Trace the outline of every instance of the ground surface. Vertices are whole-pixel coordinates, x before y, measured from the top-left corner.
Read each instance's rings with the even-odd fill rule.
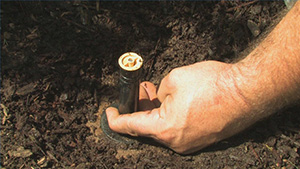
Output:
[[[285,10],[284,2],[241,2],[237,1],[227,2],[214,2],[97,2],[1,2],[1,167],[7,168],[129,168],[297,168],[300,163],[300,118],[299,107],[293,107],[282,113],[278,113],[248,130],[234,137],[214,145],[196,154],[183,156],[163,147],[140,143],[129,145],[118,144],[106,138],[99,127],[99,116],[104,108],[118,98],[117,82],[118,78],[117,58],[124,53],[132,50],[142,55],[145,60],[143,80],[149,80],[157,84],[172,68],[205,60],[216,60],[230,62],[241,56],[241,52],[247,48],[266,31],[270,24],[281,17],[279,13]]]

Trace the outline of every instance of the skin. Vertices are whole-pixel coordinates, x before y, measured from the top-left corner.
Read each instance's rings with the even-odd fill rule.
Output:
[[[141,111],[130,114],[124,114],[120,115],[117,109],[111,107],[106,110],[108,120],[110,128],[114,131],[135,136],[143,136],[150,137],[167,146],[176,152],[184,154],[192,153],[219,141],[238,133],[260,120],[283,108],[299,101],[300,93],[300,4],[298,1],[290,11],[260,45],[255,49],[244,59],[234,64],[230,64],[214,61],[205,61],[174,69],[162,80],[158,90],[152,83],[148,82],[141,83],[140,90],[140,104],[139,108]]]

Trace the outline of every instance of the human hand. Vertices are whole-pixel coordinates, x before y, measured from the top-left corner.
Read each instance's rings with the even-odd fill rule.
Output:
[[[162,80],[157,93],[154,85],[149,82],[142,82],[140,88],[140,100],[139,108],[141,111],[130,114],[119,114],[118,109],[110,107],[106,110],[108,122],[111,129],[116,132],[127,134],[134,136],[142,136],[151,137],[179,153],[192,153],[220,140],[229,137],[247,127],[252,123],[250,118],[244,115],[248,109],[247,105],[239,93],[231,76],[231,69],[232,65],[215,61],[206,61],[187,66],[174,69]]]
[[[298,2],[261,44],[244,59],[234,64],[229,64],[213,61],[202,62],[187,66],[175,69],[168,74],[162,81],[157,93],[154,85],[148,82],[142,83],[140,91],[140,112],[136,112],[131,114],[119,114],[117,109],[109,107],[106,111],[110,128],[117,132],[128,134],[135,136],[146,136],[151,137],[169,147],[179,153],[191,153],[199,150],[211,144],[231,136],[244,129],[259,120],[290,104],[299,102],[300,97],[300,71],[299,67],[300,59],[299,36],[300,2]],[[162,103],[158,109],[159,103],[154,99],[157,99]]]

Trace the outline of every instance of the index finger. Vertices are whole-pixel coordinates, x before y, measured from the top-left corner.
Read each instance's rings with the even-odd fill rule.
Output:
[[[109,126],[112,130],[119,133],[128,134],[134,136],[141,136],[150,137],[154,138],[158,127],[160,115],[159,117],[159,108],[146,111],[137,112],[129,114],[121,114],[120,116],[118,109],[111,107],[109,107],[106,111],[107,118]]]

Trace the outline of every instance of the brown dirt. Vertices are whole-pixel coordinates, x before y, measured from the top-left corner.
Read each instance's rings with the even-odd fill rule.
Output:
[[[192,155],[182,156],[156,144],[137,143],[130,145],[124,145],[108,140],[99,127],[99,117],[103,109],[118,98],[117,82],[118,78],[117,58],[124,53],[132,50],[142,55],[145,60],[143,80],[149,80],[157,84],[173,68],[205,60],[215,60],[230,62],[241,57],[241,53],[263,35],[272,23],[279,20],[285,10],[283,2],[232,1],[208,2],[160,2],[81,2],[1,2],[1,58],[1,167],[7,168],[152,168],[297,168],[300,163],[300,118],[299,107],[294,107],[276,114],[235,137],[223,141]],[[262,33],[255,38],[247,26],[248,22],[255,23]]]

